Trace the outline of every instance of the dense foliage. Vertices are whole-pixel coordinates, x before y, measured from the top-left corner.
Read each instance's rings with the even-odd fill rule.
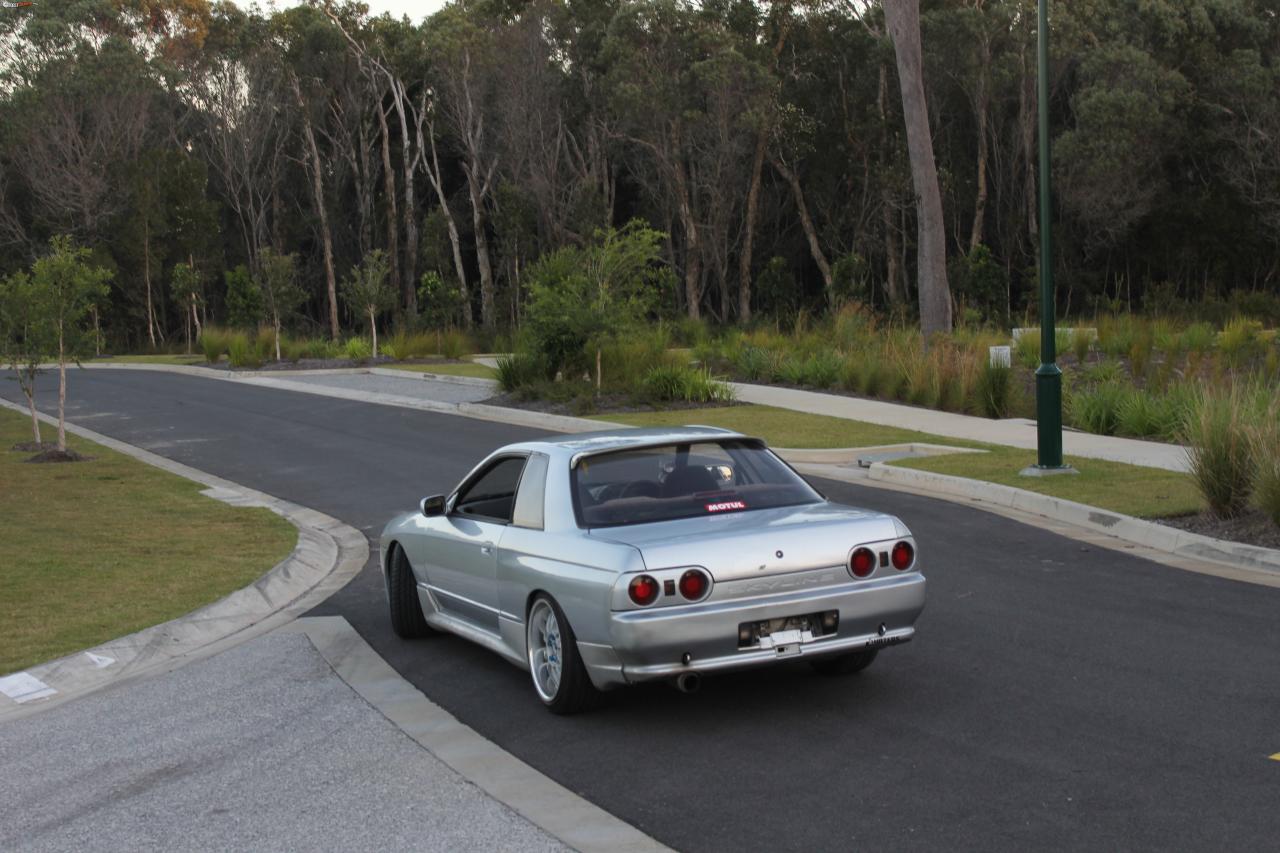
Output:
[[[916,217],[894,54],[879,1],[466,0],[419,22],[371,17],[358,4],[304,6],[271,12],[200,0],[50,0],[0,18],[0,277],[30,266],[56,234],[70,233],[114,276],[99,319],[113,346],[160,345],[198,324],[267,322],[330,333],[367,324],[367,301],[338,302],[340,275],[381,249],[401,317],[431,324],[518,326],[529,302],[531,270],[545,270],[561,251],[586,251],[596,234],[638,218],[663,235],[653,245],[668,275],[652,277],[651,309],[727,322],[822,311],[852,300],[901,316],[914,310]],[[1092,0],[1054,3],[1052,89],[1061,309],[1070,313],[1205,299],[1273,311],[1280,284],[1280,17],[1267,0]],[[956,317],[1000,322],[1032,310],[1036,260],[1034,3],[1027,0],[925,0],[921,4],[924,81],[939,175]]]

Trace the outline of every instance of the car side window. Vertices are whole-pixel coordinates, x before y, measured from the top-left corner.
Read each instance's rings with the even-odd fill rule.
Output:
[[[524,457],[506,457],[496,461],[460,491],[453,507],[453,512],[460,515],[505,523],[511,523],[516,493],[526,461]]]

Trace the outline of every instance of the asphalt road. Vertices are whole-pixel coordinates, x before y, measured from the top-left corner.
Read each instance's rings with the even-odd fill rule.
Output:
[[[691,697],[659,684],[613,693],[603,711],[571,718],[555,718],[540,707],[523,673],[490,653],[450,636],[406,643],[390,633],[375,564],[315,612],[344,615],[386,659],[426,694],[484,735],[565,785],[680,850],[759,850],[1079,848],[1274,849],[1280,826],[1280,736],[1280,591],[1180,571],[1062,538],[976,509],[894,492],[816,481],[831,499],[893,511],[913,529],[931,585],[916,641],[885,652],[865,674],[841,679],[818,677],[802,664],[710,679]],[[488,449],[536,434],[524,428],[167,374],[97,370],[72,374],[71,420],[245,485],[330,513],[376,536],[385,520],[426,494],[447,491]],[[4,382],[0,393],[17,400],[17,387]],[[53,390],[46,390],[41,407],[53,411]]]

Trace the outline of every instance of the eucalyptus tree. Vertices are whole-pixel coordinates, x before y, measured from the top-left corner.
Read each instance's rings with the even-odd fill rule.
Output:
[[[44,294],[25,271],[19,271],[0,280],[0,363],[6,364],[14,373],[14,377],[27,402],[33,430],[33,442],[38,446],[41,442],[38,413],[34,402],[36,382],[49,347],[47,315],[49,304]]]
[[[253,279],[261,295],[265,312],[273,328],[276,361],[281,360],[280,338],[283,321],[293,315],[306,299],[306,293],[299,285],[297,279],[297,260],[295,255],[279,253],[269,248],[264,248],[259,255],[258,270]]]
[[[396,284],[388,280],[388,266],[385,254],[380,250],[374,250],[364,257],[360,263],[352,268],[342,285],[343,295],[353,314],[367,319],[370,328],[372,345],[372,357],[376,359],[378,355],[377,318],[379,314],[392,308],[396,302],[397,291]]]
[[[44,308],[38,315],[44,326],[44,334],[37,337],[56,349],[59,379],[57,449],[66,451],[65,427],[66,369],[68,361],[76,361],[86,353],[88,342],[84,321],[94,303],[105,293],[111,274],[108,270],[91,264],[92,250],[76,246],[70,236],[60,234],[51,241],[48,253],[36,260],[32,267],[31,281],[35,291],[34,297]]]
[[[946,244],[939,184],[924,87],[919,8],[919,0],[883,0],[887,28],[894,45],[912,175],[916,196],[917,228],[917,274],[921,327],[926,344],[933,333],[951,331],[952,309],[946,269]]]

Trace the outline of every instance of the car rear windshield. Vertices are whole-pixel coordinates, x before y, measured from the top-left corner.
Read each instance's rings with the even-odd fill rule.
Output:
[[[572,471],[575,506],[580,526],[597,527],[639,524],[708,515],[714,515],[817,502],[823,498],[771,452],[756,442],[737,440],[677,444],[594,455],[581,459]]]

